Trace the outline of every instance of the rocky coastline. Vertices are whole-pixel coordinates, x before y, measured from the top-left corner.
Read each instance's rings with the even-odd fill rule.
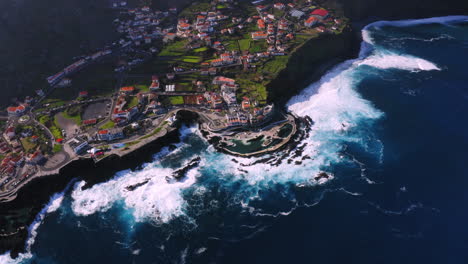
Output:
[[[29,183],[19,191],[16,199],[10,202],[0,204],[2,215],[14,215],[15,217],[7,219],[0,216],[0,226],[10,226],[9,230],[0,231],[0,254],[9,251],[13,257],[24,250],[25,241],[28,237],[28,227],[34,220],[36,215],[47,203],[53,193],[61,192],[74,178],[87,181],[86,188],[109,179],[118,171],[126,169],[136,169],[143,163],[151,161],[154,154],[165,146],[173,144],[180,140],[177,129],[123,157],[110,156],[96,164],[91,159],[87,159],[74,161],[62,169],[59,174],[35,180]],[[339,35],[324,35],[316,39],[310,40],[297,50],[289,62],[287,66],[269,86],[268,91],[272,94],[271,101],[280,106],[284,106],[289,99],[310,83],[319,80],[322,75],[337,64],[346,60],[357,57],[361,41],[360,32],[357,27],[365,23],[383,19],[396,19],[453,14],[457,12],[464,13],[468,10],[468,5],[447,10],[437,10],[435,7],[420,13],[403,12],[397,16],[383,12],[377,12],[375,17],[370,17],[370,7],[366,7],[364,11],[358,13],[352,5],[355,1],[348,2],[344,0],[336,0],[337,4],[344,6],[344,12],[349,13],[351,18],[357,19],[362,22],[356,24],[356,29],[351,28]],[[311,120],[298,120],[303,128],[291,141],[281,148],[292,150],[306,133],[304,128],[311,125]],[[318,54],[312,50],[318,47],[327,47],[325,51]],[[274,165],[280,161],[273,159],[257,161],[270,163]],[[185,122],[190,121],[191,117],[187,116],[181,120]],[[361,2],[372,2],[370,1],[357,1]],[[25,213],[19,215],[20,211]],[[285,85],[289,89],[284,89]],[[294,151],[302,151],[298,149]]]

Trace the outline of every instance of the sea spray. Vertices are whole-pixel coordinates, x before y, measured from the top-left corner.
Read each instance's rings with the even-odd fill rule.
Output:
[[[62,192],[53,194],[45,206],[36,216],[32,224],[28,228],[28,237],[25,244],[25,252],[19,254],[17,258],[13,259],[10,256],[10,251],[0,256],[0,264],[8,264],[29,263],[33,259],[33,255],[31,249],[36,240],[38,234],[38,230],[41,225],[48,214],[52,213],[58,210],[62,203],[66,193],[75,182],[77,180],[73,179],[65,188]]]

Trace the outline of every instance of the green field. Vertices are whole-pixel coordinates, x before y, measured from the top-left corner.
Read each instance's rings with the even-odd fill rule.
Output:
[[[61,138],[63,137],[61,131],[58,126],[56,119],[52,119],[48,116],[40,116],[38,119],[39,122],[48,128],[51,132],[55,139]]]
[[[101,129],[110,129],[115,127],[115,123],[113,121],[109,121],[107,122],[103,125],[99,128]]]
[[[209,2],[205,2],[203,3],[195,3],[188,7],[183,10],[182,11],[179,15],[179,16],[184,17],[191,19],[195,18],[197,13],[202,12],[204,12],[210,9],[211,7],[210,3]]]
[[[200,63],[202,60],[202,58],[198,56],[183,56],[182,59],[183,62],[192,63]]]
[[[201,48],[194,49],[193,52],[198,53],[203,52],[208,50],[208,48],[206,47],[199,47]]]
[[[169,100],[172,105],[180,105],[184,104],[184,100],[182,96],[173,96],[169,97]]]
[[[73,120],[76,125],[80,126],[82,122],[81,113],[74,113],[70,111],[67,110],[67,111],[62,112],[62,116],[67,119]]]
[[[238,43],[241,51],[249,50],[250,46],[250,41],[251,43],[250,39],[241,39],[243,40],[239,40]]]
[[[63,148],[64,147],[60,144],[55,144],[53,147],[53,153],[57,153],[61,151]]]
[[[252,53],[256,53],[263,52],[267,50],[267,44],[265,40],[261,40],[257,41],[252,41],[250,45],[249,51]]]
[[[139,92],[149,92],[149,85],[134,85]]]
[[[185,46],[188,42],[187,40],[180,40],[169,44],[162,49],[158,56],[182,56],[185,52],[186,51]]]
[[[285,68],[289,59],[289,56],[275,56],[275,57],[264,64],[262,68],[258,70],[260,70],[264,73],[268,73],[274,75],[272,76],[276,76],[279,72]]]
[[[128,102],[127,107],[130,108],[131,108],[138,105],[139,101],[137,97],[138,96],[132,96]]]

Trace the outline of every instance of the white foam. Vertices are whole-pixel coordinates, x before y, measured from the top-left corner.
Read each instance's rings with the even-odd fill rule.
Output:
[[[25,263],[29,261],[33,256],[31,253],[20,253],[17,258],[12,259],[9,252],[4,253],[6,254],[0,255],[0,263],[3,264],[16,264]]]
[[[379,21],[372,23],[368,25],[362,30],[362,34],[364,42],[374,45],[374,41],[369,33],[369,29],[374,28],[379,28],[384,26],[403,27],[415,26],[419,25],[432,24],[437,24],[450,25],[453,23],[462,22],[467,20],[468,16],[447,16],[443,17],[436,17],[424,19],[412,19],[408,20],[390,21]]]
[[[126,208],[131,211],[135,221],[139,222],[146,221],[167,222],[173,218],[184,214],[184,209],[186,203],[182,196],[183,190],[194,184],[196,180],[197,174],[196,170],[189,171],[185,180],[168,183],[165,176],[171,176],[173,170],[161,167],[156,161],[155,163],[146,165],[142,170],[133,172],[129,171],[120,172],[115,178],[107,182],[95,185],[91,189],[81,190],[85,182],[78,183],[72,193],[72,209],[75,214],[81,216],[85,216],[93,214],[97,212],[104,212],[111,208],[116,201],[123,201]],[[149,182],[131,191],[125,188],[145,181]]]
[[[423,59],[408,55],[396,55],[398,54],[380,52],[365,59],[356,63],[360,66],[361,65],[366,65],[377,68],[382,69],[398,69],[410,71],[424,71],[441,70],[438,66],[431,62]]]
[[[31,252],[31,248],[35,241],[38,233],[38,229],[43,222],[47,214],[57,211],[61,204],[63,200],[65,193],[68,189],[70,184],[62,192],[53,194],[44,208],[37,214],[35,219],[28,229],[28,237],[26,241],[25,248],[25,252],[19,254],[17,258],[13,259],[10,256],[10,251],[0,256],[0,264],[9,264],[24,263],[32,259],[33,255]]]

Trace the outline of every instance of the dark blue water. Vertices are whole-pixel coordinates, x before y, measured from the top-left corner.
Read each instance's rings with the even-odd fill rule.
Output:
[[[280,165],[258,162],[262,158],[240,159],[217,153],[200,136],[197,128],[184,128],[181,133],[181,142],[175,151],[164,150],[156,154],[152,163],[142,165],[142,170],[121,172],[111,181],[81,191],[84,182],[75,182],[62,194],[56,194],[32,227],[26,253],[14,260],[1,255],[0,262],[11,263],[359,263],[468,263],[468,127],[467,121],[468,111],[468,17],[438,19],[436,24],[425,21],[374,24],[366,28],[363,35],[365,40],[360,58],[342,64],[290,101],[289,108],[296,115],[312,117],[315,124],[298,146],[304,152],[295,156],[295,151],[276,153],[269,157]],[[190,171],[185,181],[168,183],[164,178],[196,156],[201,156],[202,165]],[[314,176],[321,171],[327,172],[334,177],[327,181],[315,181]],[[149,182],[133,191],[129,191],[124,187],[145,181]]]

